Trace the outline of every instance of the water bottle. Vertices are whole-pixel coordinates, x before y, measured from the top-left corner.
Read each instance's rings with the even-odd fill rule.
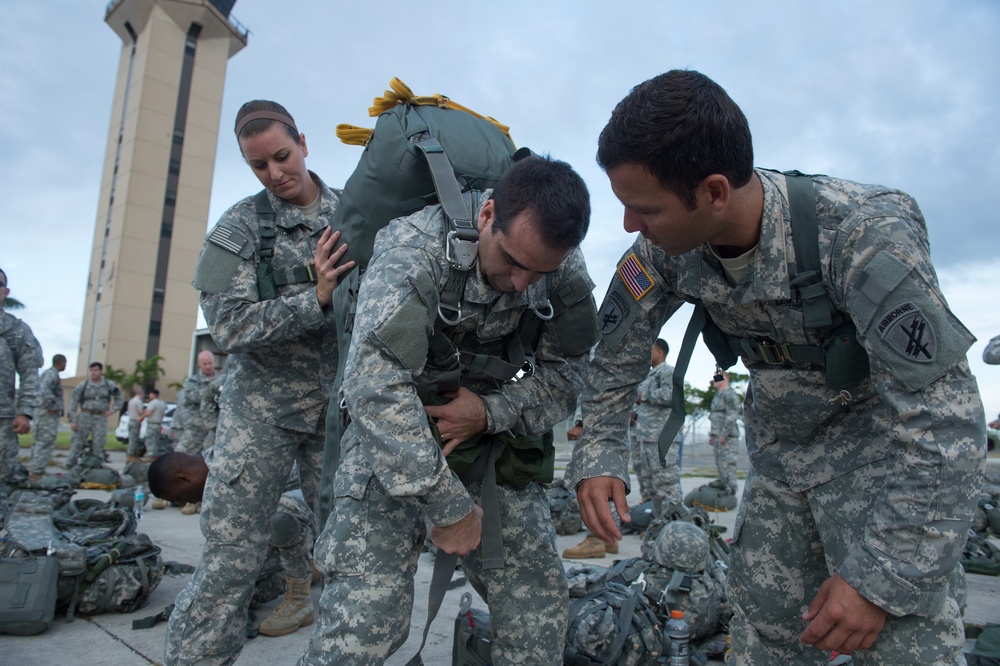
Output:
[[[670,619],[666,625],[666,630],[668,641],[669,666],[689,666],[690,634],[688,625],[683,618],[683,612],[679,610],[672,610]]]
[[[142,510],[145,500],[145,495],[143,486],[141,484],[136,486],[134,495],[133,512],[137,521],[141,519],[142,515]]]

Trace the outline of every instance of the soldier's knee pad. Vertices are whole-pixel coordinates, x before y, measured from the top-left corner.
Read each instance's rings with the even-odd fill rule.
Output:
[[[286,548],[295,544],[301,537],[301,529],[297,520],[292,516],[279,510],[272,518],[272,528],[270,540],[270,545],[276,548]]]

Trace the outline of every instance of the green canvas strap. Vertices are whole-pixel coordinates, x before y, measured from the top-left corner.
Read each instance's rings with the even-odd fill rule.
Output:
[[[615,639],[601,655],[586,655],[577,651],[564,653],[564,663],[570,666],[597,666],[601,664],[615,664],[626,642],[634,613],[639,601],[640,593],[635,587],[622,586],[629,590],[630,594],[622,604],[616,615],[618,622],[618,633]],[[607,588],[600,588],[572,602],[569,611],[569,627],[566,644],[571,646],[575,637],[576,617],[585,609],[588,602],[599,597]],[[607,602],[602,602],[606,607],[613,610]]]
[[[811,178],[797,171],[785,172],[788,195],[794,252],[796,263],[796,274],[791,280],[791,287],[798,292],[803,309],[804,319],[807,327],[819,329],[827,328],[833,325],[833,316],[834,310],[831,306],[829,296],[822,282],[818,243],[819,231],[817,219],[815,187]]]
[[[482,478],[481,504],[483,511],[482,526],[481,559],[485,569],[496,569],[503,568],[503,549],[498,499],[496,491],[496,460],[504,447],[503,442],[495,439],[488,449],[460,478],[466,485]],[[429,591],[427,615],[421,644],[416,655],[409,660],[406,666],[422,666],[423,662],[421,655],[432,623],[439,611],[453,574],[458,563],[459,555],[446,553],[438,549],[436,553]]]
[[[308,263],[281,270],[276,270],[269,265],[274,253],[273,249],[276,236],[275,214],[271,205],[265,189],[254,195],[254,204],[258,222],[259,244],[257,253],[261,262],[268,265],[268,270],[272,281],[275,286],[283,286],[307,282],[315,283],[317,279],[313,263]]]
[[[698,301],[695,306],[693,314],[683,337],[682,344],[672,378],[672,403],[671,412],[660,433],[658,440],[659,457],[661,466],[665,466],[666,456],[674,439],[683,425],[686,414],[684,395],[684,378],[698,337],[705,325],[706,315],[704,305]]]

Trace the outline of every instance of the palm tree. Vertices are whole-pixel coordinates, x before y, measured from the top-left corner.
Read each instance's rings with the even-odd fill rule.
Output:
[[[17,299],[10,296],[7,296],[3,301],[3,309],[8,310],[15,310],[24,309],[25,305]]]

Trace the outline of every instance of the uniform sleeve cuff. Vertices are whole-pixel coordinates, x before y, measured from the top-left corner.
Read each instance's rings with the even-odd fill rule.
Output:
[[[911,615],[930,616],[940,612],[947,597],[947,584],[932,590],[922,590],[912,583],[893,572],[863,547],[859,545],[853,549],[839,568],[840,576],[864,597],[887,612],[895,616]]]
[[[503,432],[514,428],[517,424],[517,414],[511,410],[508,401],[504,398],[502,394],[497,393],[481,397],[486,407],[487,419],[487,424],[486,433],[493,434]]]
[[[432,524],[437,527],[444,527],[456,523],[467,515],[473,510],[474,502],[466,489],[459,479],[450,470],[446,481],[440,484],[420,500],[426,515]]]

